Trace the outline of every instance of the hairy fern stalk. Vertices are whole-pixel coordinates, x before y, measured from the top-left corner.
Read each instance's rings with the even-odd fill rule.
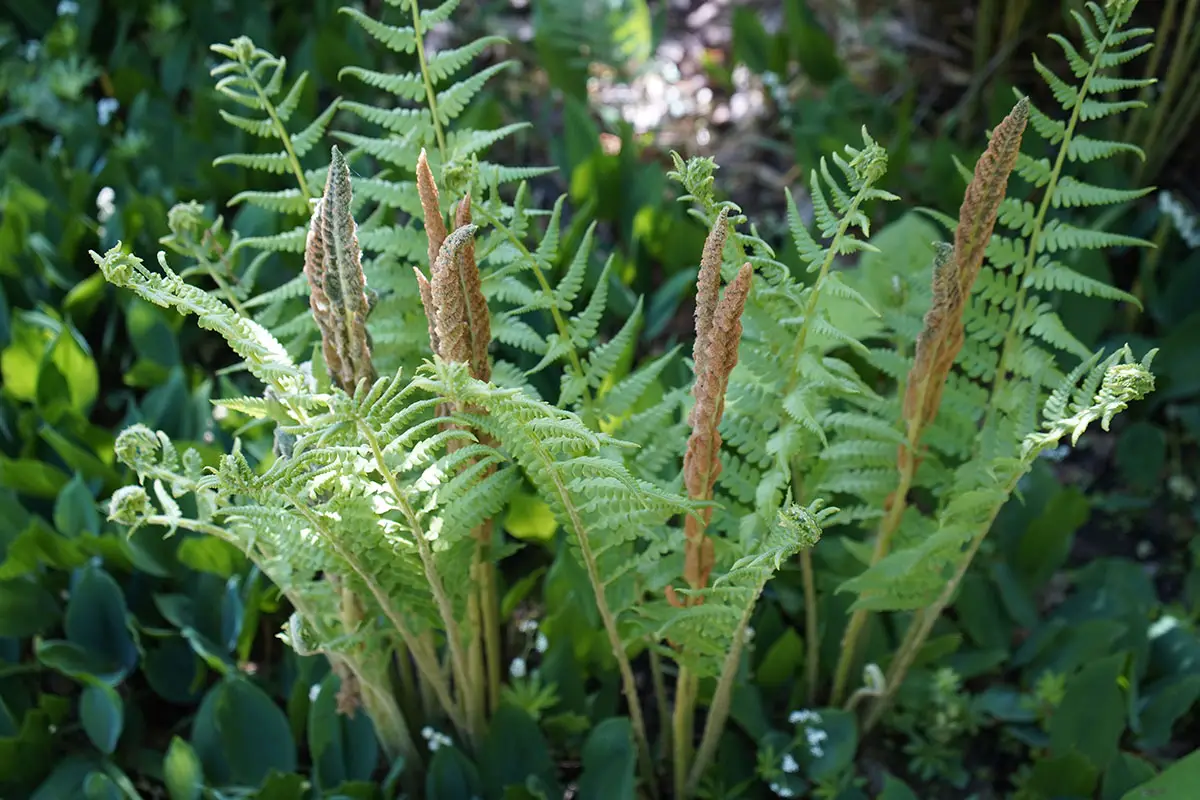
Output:
[[[284,92],[286,64],[243,39],[220,46],[219,89],[256,115],[224,113],[229,123],[280,146],[277,153],[227,156],[222,164],[291,176],[293,188],[238,197],[280,214],[280,233],[209,248],[219,232],[193,204],[172,210],[170,248],[197,263],[177,273],[160,253],[160,272],[118,247],[94,258],[107,279],[223,335],[262,390],[219,402],[230,410],[274,428],[274,449],[258,460],[238,445],[215,464],[140,425],[122,432],[116,452],[139,478],[111,498],[113,520],[216,536],[237,546],[274,581],[296,610],[282,635],[299,653],[325,653],[341,678],[344,708],[364,707],[391,756],[403,756],[413,777],[425,767],[412,733],[427,723],[447,722],[467,751],[477,747],[504,692],[500,557],[513,547],[495,521],[530,490],[551,511],[588,586],[632,725],[645,789],[652,796],[668,778],[681,799],[699,791],[725,727],[758,599],[777,571],[796,561],[804,587],[807,697],[864,709],[866,728],[876,725],[1004,506],[1041,451],[1112,417],[1153,389],[1152,354],[1092,353],[1067,330],[1053,307],[1055,293],[1071,292],[1132,303],[1133,297],[1070,268],[1070,251],[1145,244],[1085,224],[1094,208],[1134,202],[1146,193],[1088,184],[1071,171],[1137,148],[1087,137],[1085,124],[1130,109],[1137,101],[1098,99],[1147,85],[1111,73],[1146,50],[1144,30],[1126,28],[1134,2],[1089,3],[1076,17],[1082,46],[1059,36],[1073,83],[1036,64],[1064,114],[1046,113],[1021,96],[967,180],[957,219],[932,211],[952,242],[895,242],[886,254],[870,241],[872,214],[900,198],[886,190],[888,153],[869,135],[818,162],[807,181],[815,218],[810,229],[789,193],[787,223],[802,264],[784,265],[735,205],[717,200],[712,160],[677,158],[673,172],[691,212],[710,232],[699,265],[691,382],[672,386],[665,380],[681,349],[636,361],[642,303],[608,336],[604,327],[613,266],[593,254],[595,225],[565,227],[562,197],[549,209],[533,208],[526,180],[545,170],[483,161],[487,148],[523,126],[473,131],[455,125],[460,112],[504,63],[469,72],[493,36],[435,54],[426,48],[424,30],[451,17],[457,0],[424,10],[411,0],[388,0],[404,12],[404,25],[388,25],[355,8],[345,12],[382,46],[415,56],[415,71],[394,75],[348,66],[342,75],[379,94],[374,102],[336,102],[360,122],[316,169],[303,165],[336,117],[332,106],[295,134],[289,127],[303,75]],[[631,657],[643,648],[675,665],[669,775],[659,773]],[[911,619],[883,681],[853,686],[874,614],[898,612]],[[264,290],[254,280],[266,257],[295,264],[295,279]],[[828,571],[822,558],[832,537],[862,565],[851,575]],[[822,639],[842,640],[837,664],[821,664]],[[834,612],[846,592],[855,597],[847,619]],[[187,281],[192,274],[212,276],[211,292]]]

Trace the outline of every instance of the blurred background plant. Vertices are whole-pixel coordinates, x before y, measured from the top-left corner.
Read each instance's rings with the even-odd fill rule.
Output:
[[[338,716],[336,679],[321,658],[297,656],[274,636],[290,610],[239,552],[215,539],[145,528],[128,537],[98,502],[129,480],[113,459],[115,433],[140,421],[212,460],[239,435],[262,452],[271,441],[240,419],[215,416],[209,399],[239,393],[230,355],[214,336],[105,283],[86,254],[121,241],[143,254],[165,247],[203,254],[212,268],[188,279],[236,292],[220,269],[234,239],[275,236],[298,221],[240,194],[294,187],[296,175],[264,175],[215,159],[278,148],[223,122],[211,70],[222,61],[209,47],[244,35],[287,60],[289,76],[307,72],[292,113],[305,124],[361,88],[337,75],[349,63],[385,69],[409,56],[375,49],[331,0],[302,4],[127,0],[11,0],[0,18],[0,730],[0,797],[198,796],[201,783],[244,796],[296,796],[305,780],[330,796],[394,796],[399,770],[382,762],[367,718]],[[1200,115],[1200,0],[1141,2],[1136,15],[1158,33],[1144,73],[1158,78],[1150,105],[1108,136],[1143,147],[1095,182],[1157,189],[1116,209],[1105,224],[1154,241],[1153,251],[1081,252],[1069,266],[1134,293],[1145,312],[1076,297],[1059,302],[1064,321],[1090,347],[1129,341],[1137,353],[1157,346],[1158,390],[1106,434],[1090,433],[1067,459],[1043,461],[997,524],[997,536],[924,651],[879,745],[856,771],[854,729],[834,712],[792,723],[780,709],[800,708],[803,604],[799,574],[785,571],[754,620],[753,691],[736,704],[733,733],[717,757],[728,779],[709,795],[863,797],[863,775],[889,798],[954,796],[998,784],[1028,797],[1123,796],[1200,742],[1200,558],[1197,444],[1200,439],[1200,233],[1195,126]],[[429,33],[435,50],[483,35],[497,36],[480,65],[517,59],[465,113],[477,119],[533,122],[532,128],[501,143],[491,160],[558,167],[533,183],[541,207],[566,191],[578,231],[595,219],[598,260],[613,257],[609,324],[647,297],[639,350],[659,353],[689,334],[696,265],[706,231],[684,213],[666,176],[670,150],[716,157],[723,191],[754,212],[761,233],[790,264],[781,191],[789,188],[806,214],[804,177],[820,155],[856,138],[864,122],[892,156],[888,187],[910,203],[949,211],[962,197],[955,162],[973,163],[987,130],[1012,104],[1012,87],[1040,87],[1029,55],[1061,68],[1061,57],[1047,38],[1082,1],[912,0],[480,0]],[[527,647],[508,699],[581,762],[558,767],[585,797],[633,797],[614,788],[593,777],[624,735],[615,719],[587,730],[582,680],[566,648]],[[555,612],[566,627],[570,575],[552,574],[546,598],[532,597],[537,571],[504,598],[506,611]],[[298,273],[298,260],[266,247],[254,270],[259,287],[283,286]],[[535,505],[506,521],[508,533],[548,548],[554,525]],[[457,797],[454,780],[472,771],[444,755],[434,797]],[[878,237],[928,238],[929,228],[880,216]],[[168,227],[168,210],[191,201],[192,224]],[[847,554],[826,548],[815,553],[830,566]],[[831,664],[836,630],[821,641]],[[887,657],[876,640],[866,659]],[[1084,718],[1094,734],[1077,744]]]

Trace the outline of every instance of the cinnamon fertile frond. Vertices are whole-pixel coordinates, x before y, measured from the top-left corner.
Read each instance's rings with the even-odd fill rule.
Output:
[[[918,338],[914,363],[909,374],[903,409],[911,446],[915,446],[921,432],[936,416],[946,378],[963,344],[964,338],[963,312],[980,269],[1005,196],[1009,177],[1016,165],[1023,133],[1029,119],[1030,109],[1028,98],[1022,98],[1010,113],[995,129],[988,147],[976,165],[973,178],[967,188],[960,210],[953,249],[942,245],[935,257],[933,280],[933,302],[925,318],[924,327]]]
[[[697,500],[710,500],[721,469],[720,456],[721,438],[717,430],[724,410],[725,395],[730,375],[736,363],[742,330],[741,317],[751,285],[752,266],[746,263],[718,300],[723,246],[727,235],[727,212],[722,209],[705,244],[697,282],[696,341],[693,352],[696,377],[693,389],[695,402],[689,416],[689,423],[692,429],[684,459],[684,481],[690,498]],[[711,517],[711,509],[704,509],[701,520],[689,515],[685,522],[685,555],[684,578],[693,590],[706,586],[714,564],[713,543],[704,532]]]

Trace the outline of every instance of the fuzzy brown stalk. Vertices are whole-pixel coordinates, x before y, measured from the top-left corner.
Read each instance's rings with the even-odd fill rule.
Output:
[[[439,193],[431,170],[429,166],[424,148],[422,148],[417,160],[416,173],[418,193],[423,211],[425,228],[428,241],[428,262],[431,271],[447,235],[445,223],[439,206]]]
[[[964,343],[964,315],[972,289],[981,268],[1007,188],[1009,177],[1015,166],[1030,111],[1029,101],[1023,97],[994,131],[988,147],[977,163],[960,209],[953,247],[941,243],[935,254],[932,280],[933,298],[917,340],[914,361],[907,378],[902,414],[907,440],[897,448],[898,482],[877,532],[871,567],[887,556],[893,536],[899,528],[907,505],[907,497],[919,465],[918,448],[923,433],[936,417],[950,371]],[[861,608],[854,611],[847,625],[834,678],[831,703],[839,704],[845,695],[851,667],[869,612]]]
[[[709,235],[703,252],[697,283],[696,340],[693,351],[696,379],[693,387],[694,403],[688,420],[692,430],[684,457],[683,474],[689,497],[696,500],[711,501],[715,484],[721,470],[720,456],[721,440],[718,429],[723,413],[729,377],[737,361],[742,329],[741,318],[752,282],[752,266],[746,263],[727,287],[723,297],[719,297],[720,273],[724,243],[728,233],[727,212],[722,209]],[[686,798],[686,780],[693,753],[694,735],[694,709],[699,679],[681,663],[677,677],[672,725],[673,768],[676,797]],[[685,552],[684,577],[693,592],[707,585],[715,562],[713,541],[705,534],[712,515],[712,508],[704,508],[699,519],[690,513],[685,519]],[[668,586],[666,599],[675,605],[681,605],[673,588]],[[700,598],[693,596],[686,601],[690,605],[700,603]]]
[[[455,207],[453,232],[448,235],[440,212],[438,189],[422,150],[417,167],[418,189],[421,199],[429,242],[430,278],[426,279],[419,269],[414,269],[423,306],[427,315],[431,347],[435,355],[445,360],[468,364],[471,376],[484,382],[491,379],[491,364],[488,350],[491,340],[490,317],[475,256],[474,237],[477,227],[472,223],[470,195],[465,196]],[[476,590],[469,594],[467,614],[472,631],[482,631],[482,638],[473,634],[469,645],[468,668],[472,686],[461,688],[471,723],[477,730],[483,726],[484,697],[494,710],[499,701],[500,677],[499,609],[491,551],[492,523],[488,519],[472,533],[477,543],[471,566],[471,580]],[[446,446],[451,451],[462,445],[454,440]]]
[[[744,265],[721,299],[719,295],[723,251],[728,232],[727,209],[722,208],[706,240],[698,275],[695,318],[696,336],[693,351],[694,368],[696,376],[693,391],[695,402],[688,421],[692,429],[684,459],[683,474],[689,497],[698,500],[709,500],[721,468],[719,456],[721,443],[718,427],[723,413],[725,392],[729,376],[737,360],[737,350],[741,335],[741,315],[749,290],[752,272],[749,264]],[[685,555],[684,578],[693,590],[707,585],[714,561],[712,541],[705,536],[705,529],[711,518],[711,509],[704,509],[701,520],[689,514],[685,522]]]
[[[684,460],[684,479],[690,499],[710,500],[721,469],[720,456],[721,439],[718,429],[723,413],[729,376],[736,363],[742,330],[741,316],[751,283],[752,269],[748,262],[741,269],[711,313],[711,320],[704,351],[698,351],[695,361],[696,379],[693,390],[695,402],[688,421],[692,428]],[[705,534],[705,528],[711,519],[712,508],[702,510],[703,521],[689,514],[685,522],[686,549],[684,575],[692,589],[706,586],[713,566],[713,544]],[[715,269],[719,278],[719,261]]]
[[[924,329],[918,338],[914,363],[908,378],[903,413],[909,432],[909,449],[915,448],[920,433],[936,416],[947,376],[964,342],[964,311],[974,283],[981,268],[1007,188],[1008,179],[1015,166],[1024,130],[1029,118],[1029,100],[1023,97],[1010,113],[995,129],[988,147],[978,162],[960,208],[952,259],[933,272],[934,300],[924,322]]]
[[[323,356],[334,384],[351,394],[360,381],[373,382],[377,376],[372,363],[370,341],[365,327],[369,306],[357,237],[357,226],[351,213],[352,196],[348,164],[336,146],[332,150],[332,157],[323,196],[316,201],[306,241],[304,271],[311,289],[310,306],[321,334]]]

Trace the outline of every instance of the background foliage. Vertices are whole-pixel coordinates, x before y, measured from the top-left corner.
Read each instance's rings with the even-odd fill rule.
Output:
[[[265,452],[271,440],[242,419],[213,415],[211,398],[240,394],[230,353],[213,335],[107,284],[86,254],[121,240],[138,252],[201,247],[216,255],[196,280],[218,283],[229,235],[268,236],[293,228],[297,219],[244,200],[243,191],[285,189],[291,179],[215,162],[221,155],[273,148],[223,121],[211,71],[223,58],[209,47],[242,36],[286,59],[290,77],[307,73],[292,114],[305,125],[339,96],[352,103],[365,88],[338,74],[347,63],[392,68],[402,57],[378,47],[330,0],[306,3],[14,1],[0,20],[0,741],[0,796],[202,796],[294,797],[305,782],[330,796],[395,796],[403,767],[384,763],[367,717],[337,715],[337,680],[323,659],[298,656],[274,637],[290,609],[235,548],[209,537],[144,528],[127,537],[99,502],[130,479],[113,456],[115,433],[139,421],[212,459],[238,436]],[[1149,158],[1117,166],[1158,191],[1109,215],[1106,227],[1154,241],[1156,250],[1082,254],[1070,266],[1135,294],[1145,311],[1072,296],[1058,310],[1087,346],[1157,347],[1158,390],[1105,434],[1089,434],[1066,460],[1043,459],[1004,512],[953,608],[921,655],[918,674],[875,749],[854,764],[854,727],[836,711],[821,710],[827,743],[816,756],[808,722],[781,723],[802,706],[802,591],[796,568],[779,575],[754,621],[753,688],[735,702],[734,733],[719,754],[726,781],[712,796],[956,797],[992,789],[1022,797],[1148,797],[1160,785],[1189,786],[1200,766],[1189,754],[1200,737],[1200,566],[1195,448],[1200,437],[1200,338],[1197,153],[1186,133],[1200,114],[1200,88],[1189,78],[1200,59],[1200,2],[1168,0],[1138,9],[1161,32],[1149,71],[1160,78],[1154,104],[1112,135],[1142,144]],[[1034,92],[1029,54],[1052,58],[1044,33],[1061,29],[1069,3],[805,2],[669,5],[638,0],[599,4],[489,1],[465,5],[453,27],[433,31],[441,45],[502,33],[478,68],[515,58],[521,69],[500,75],[463,114],[489,124],[529,120],[490,160],[557,167],[534,183],[538,207],[565,191],[576,216],[563,222],[573,240],[592,219],[601,255],[613,257],[608,329],[615,330],[646,295],[640,353],[660,354],[687,336],[702,228],[686,216],[667,177],[669,149],[717,156],[721,183],[735,201],[756,210],[762,233],[789,260],[781,186],[804,198],[803,177],[819,155],[856,138],[864,122],[892,155],[890,178],[911,204],[953,209],[962,196],[954,162],[973,163],[984,131],[1010,107],[1011,85]],[[613,685],[588,698],[584,682],[597,642],[539,649],[536,629],[526,626],[520,679],[479,765],[439,747],[429,774],[429,797],[550,797],[567,782],[583,797],[632,797],[634,758]],[[542,621],[540,631],[566,643],[568,631],[596,627],[556,552],[554,521],[533,501],[504,521],[508,535],[534,544],[509,561],[505,612]],[[193,199],[227,225],[187,242],[168,228],[168,208]],[[876,246],[935,238],[924,221],[878,208]],[[296,259],[267,251],[257,269],[259,286],[283,286],[297,274]],[[824,636],[825,662],[835,662],[839,636]],[[322,146],[303,167],[321,169]],[[544,596],[529,594],[544,574]]]

